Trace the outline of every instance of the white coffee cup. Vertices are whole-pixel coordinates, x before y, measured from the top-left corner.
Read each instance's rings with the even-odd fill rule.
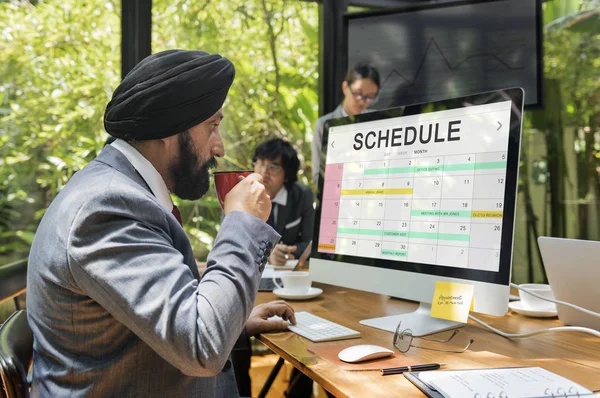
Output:
[[[543,300],[525,292],[523,290],[519,290],[519,294],[522,304],[525,309],[541,311],[556,311],[556,306],[554,303]],[[522,284],[518,286],[522,288],[544,297],[546,298],[555,299],[550,285],[546,284],[537,284],[533,283],[531,284]]]
[[[273,279],[274,284],[280,289],[284,290],[288,294],[302,295],[307,294],[311,286],[311,278],[309,272],[297,271],[292,271],[281,273],[281,275]],[[284,285],[282,287],[276,280],[280,278]]]

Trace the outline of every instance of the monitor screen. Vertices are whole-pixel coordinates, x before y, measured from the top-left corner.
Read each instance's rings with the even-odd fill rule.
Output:
[[[381,76],[381,91],[376,107],[380,109],[457,97],[491,90],[517,86],[522,87],[526,94],[526,106],[539,105],[541,100],[542,74],[540,2],[536,0],[487,0],[457,4],[416,5],[400,10],[346,15],[348,68],[358,62],[368,62],[377,67]]]
[[[484,286],[500,286],[506,300],[490,307],[487,300],[475,300],[475,311],[506,313],[512,256],[513,233],[523,101],[523,90],[516,88],[330,120],[325,124],[322,155],[325,171],[320,177],[312,257],[310,269],[314,280],[431,303],[435,280],[458,280],[476,284],[476,296],[485,290]]]

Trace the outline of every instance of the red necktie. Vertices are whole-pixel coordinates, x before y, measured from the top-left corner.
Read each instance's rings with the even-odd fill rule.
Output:
[[[183,225],[183,223],[181,214],[177,206],[173,205],[172,213],[177,220],[180,224],[182,227]]]

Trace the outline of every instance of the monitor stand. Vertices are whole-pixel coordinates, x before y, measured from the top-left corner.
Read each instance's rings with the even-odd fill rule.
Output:
[[[420,303],[419,308],[414,312],[397,315],[361,320],[360,324],[388,331],[394,333],[400,321],[402,324],[400,330],[409,329],[412,331],[413,336],[423,336],[448,330],[460,327],[464,324],[437,318],[430,317],[431,305],[426,303]]]

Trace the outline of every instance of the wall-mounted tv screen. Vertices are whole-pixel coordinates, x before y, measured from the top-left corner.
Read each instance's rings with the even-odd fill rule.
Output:
[[[525,106],[530,107],[542,104],[541,6],[538,0],[504,0],[480,1],[411,6],[403,9],[347,14],[345,18],[348,67],[360,61],[368,62],[376,66],[380,72],[382,85],[376,108],[381,109],[397,106],[441,100],[511,87],[522,87],[525,92]]]

